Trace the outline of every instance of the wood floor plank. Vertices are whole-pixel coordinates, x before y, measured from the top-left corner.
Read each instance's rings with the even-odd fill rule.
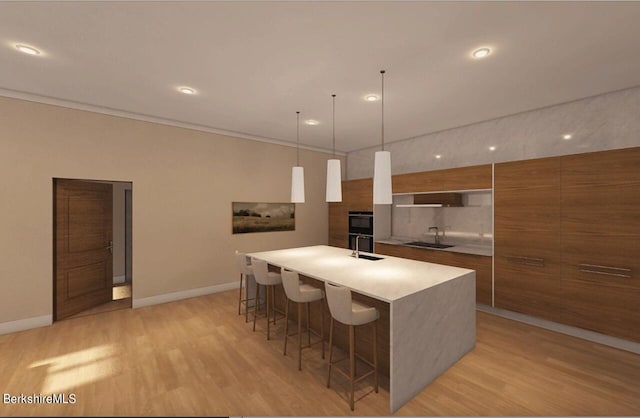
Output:
[[[319,346],[303,351],[303,370],[298,372],[295,346],[287,356],[282,355],[284,319],[272,327],[273,341],[266,341],[265,319],[259,319],[256,333],[237,313],[237,292],[231,291],[145,308],[109,312],[58,322],[51,326],[0,336],[0,393],[19,394],[76,393],[77,403],[72,405],[44,404],[0,404],[0,416],[167,415],[341,416],[346,415],[370,416],[389,415],[389,381],[381,378],[380,394],[370,393],[373,384],[367,378],[356,388],[356,411],[351,413],[347,402],[348,384],[336,373],[330,390],[326,388],[327,365],[320,358]],[[477,347],[395,414],[412,416],[443,415],[447,416],[596,415],[619,416],[640,414],[640,356],[478,311]]]

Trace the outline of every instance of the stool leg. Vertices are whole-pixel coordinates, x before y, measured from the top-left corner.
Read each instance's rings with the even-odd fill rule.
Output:
[[[249,287],[249,283],[248,276],[246,276],[245,279],[245,323],[249,322],[248,321],[248,305],[249,299],[248,295]],[[255,298],[254,300],[254,305],[255,303]]]
[[[256,320],[257,316],[257,312],[259,304],[259,285],[257,281],[256,282],[255,298],[254,309],[253,328],[253,332],[255,332]]]
[[[373,352],[374,360],[373,358],[374,368],[375,393],[378,393],[378,369],[377,346],[377,320],[373,322]]]
[[[277,319],[275,308],[275,294],[276,286],[272,286],[272,307],[274,319],[274,324],[276,323]]]
[[[321,306],[321,336],[322,356],[323,361],[325,358],[325,352],[324,331],[324,300],[320,300]]]
[[[240,273],[240,284],[239,291],[238,310],[238,315],[242,314],[241,313],[242,294],[243,284],[243,275],[244,274]]]
[[[350,369],[350,407],[353,412],[354,410],[354,389],[355,367],[355,350],[354,343],[355,345],[354,330],[354,326],[349,324],[349,347]]]
[[[289,304],[289,300],[290,299],[286,298],[285,315],[285,330],[284,347],[284,351],[283,355],[287,356],[286,355],[287,348],[288,334],[288,326]]]
[[[332,359],[333,337],[333,323],[334,321],[332,316],[330,321],[329,340],[329,367],[328,371],[327,388],[331,387],[330,386],[331,373],[332,363]]]
[[[302,304],[298,302],[297,304],[298,306],[298,319],[297,317],[298,323],[298,370],[301,370],[301,366],[302,344]]]
[[[306,303],[307,313],[307,329],[308,341],[308,345],[311,345],[311,341],[310,324],[310,302],[308,302]]]
[[[267,340],[270,340],[270,309],[269,294],[271,286],[267,284],[266,289],[266,307],[267,313],[266,311],[267,317]]]

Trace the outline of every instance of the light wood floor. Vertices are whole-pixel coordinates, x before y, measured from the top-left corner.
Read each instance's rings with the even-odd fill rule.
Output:
[[[339,374],[335,373],[334,388],[326,389],[326,365],[320,360],[319,347],[303,354],[303,372],[297,372],[294,343],[287,357],[282,356],[282,334],[267,342],[259,321],[260,332],[251,333],[251,323],[244,324],[244,316],[237,316],[237,292],[227,292],[134,310],[126,309],[59,322],[52,326],[0,336],[0,393],[18,394],[75,393],[78,401],[73,405],[9,405],[0,403],[0,415],[257,415],[298,416],[319,415],[388,415],[388,382],[384,382],[379,394],[369,394],[357,403],[355,413],[350,412],[346,399],[346,386]],[[640,415],[640,356],[479,312],[477,347],[401,409],[396,415],[492,415]],[[359,395],[371,389],[366,379]]]

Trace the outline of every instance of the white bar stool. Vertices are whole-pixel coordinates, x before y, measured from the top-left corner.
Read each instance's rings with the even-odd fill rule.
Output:
[[[275,286],[282,283],[281,274],[268,271],[268,264],[266,261],[252,258],[251,263],[253,267],[254,277],[256,281],[256,292],[255,294],[256,302],[259,301],[259,285],[265,286],[266,292],[265,296],[266,302],[267,332],[267,340],[270,340],[270,313],[272,310],[274,315],[273,322],[276,323],[275,300]],[[257,307],[258,303],[255,303],[253,329],[254,333],[255,329],[257,314]],[[271,294],[271,302],[270,299],[270,292]]]
[[[354,383],[374,373],[375,391],[378,394],[378,375],[377,346],[376,339],[377,337],[376,326],[379,313],[377,309],[373,307],[369,307],[357,301],[352,300],[350,289],[325,283],[325,288],[328,305],[332,316],[330,328],[329,349],[329,370],[328,374],[327,387],[330,387],[331,374],[332,366],[337,363],[346,359],[344,358],[334,362],[332,357],[333,341],[333,323],[334,319],[348,326],[349,342],[349,357],[350,366],[348,375],[338,368],[339,372],[349,379],[350,383],[350,407],[353,412],[354,408]],[[363,325],[372,323],[373,341],[373,363],[359,356],[361,360],[373,367],[372,370],[355,379],[355,326]]]
[[[237,268],[240,274],[239,300],[238,301],[238,315],[241,315],[241,305],[245,303],[245,323],[248,322],[248,309],[249,311],[248,302],[250,301],[254,301],[254,306],[257,306],[256,298],[249,298],[249,285],[248,276],[253,276],[253,268],[248,262],[246,255],[236,250],[235,252],[235,256]],[[243,296],[243,277],[244,279],[244,299]]]
[[[324,298],[324,292],[320,289],[307,284],[300,283],[299,276],[297,272],[282,269],[281,273],[283,286],[287,297],[285,313],[285,326],[284,353],[286,357],[288,336],[289,301],[297,302],[298,344],[298,370],[301,370],[302,348],[308,348],[317,343],[321,343],[322,347],[322,359],[324,359],[324,303],[322,302]],[[319,335],[320,339],[312,344],[311,341],[310,316],[310,302],[320,301],[322,308],[321,326]],[[307,323],[307,334],[308,338],[307,345],[302,346],[302,317],[303,305],[306,305]]]

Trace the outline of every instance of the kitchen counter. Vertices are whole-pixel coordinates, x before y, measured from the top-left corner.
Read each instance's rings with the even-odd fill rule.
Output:
[[[271,265],[296,271],[300,274],[321,281],[348,287],[353,291],[389,304],[390,413],[395,412],[424,388],[475,347],[476,336],[475,301],[475,271],[466,269],[387,256],[375,261],[350,257],[352,250],[325,246],[312,246],[280,250],[250,253],[249,256],[267,261]]]
[[[386,239],[378,240],[376,242],[393,245],[400,245],[409,246],[415,248],[421,248],[426,250],[455,252],[475,255],[488,256],[492,256],[493,250],[491,245],[467,243],[456,244],[452,243],[453,247],[442,249],[408,245],[407,242],[418,241],[418,239],[404,238],[397,238],[394,237]],[[443,244],[449,244],[448,242]]]

